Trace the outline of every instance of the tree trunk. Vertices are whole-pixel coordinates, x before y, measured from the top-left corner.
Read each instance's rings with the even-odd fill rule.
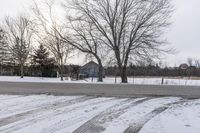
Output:
[[[162,77],[161,85],[165,84],[164,83],[164,78]]]
[[[99,66],[99,71],[98,78],[98,82],[103,82],[103,66],[101,66],[103,65]]]
[[[121,78],[121,83],[128,83],[127,76],[127,67],[126,69],[127,65],[128,59],[128,54],[127,54],[125,59],[124,66],[122,65],[123,63],[121,61],[120,54],[119,50],[115,50],[115,54],[117,61],[118,66]]]
[[[43,78],[45,76],[44,71],[44,66],[42,64],[41,69],[41,74]]]
[[[64,67],[63,63],[60,67],[60,71],[61,81],[64,81],[63,70],[64,72]]]
[[[122,83],[128,83],[127,72],[127,65],[129,58],[130,48],[130,46],[127,50],[125,58],[124,65],[122,65],[122,67],[121,71],[122,69],[121,73],[121,77]]]
[[[120,72],[121,78],[121,82],[124,83],[128,83],[127,73],[127,69],[125,65],[124,67],[121,68]]]
[[[20,64],[20,75],[22,79],[24,76],[24,65],[22,64]]]
[[[103,67],[101,63],[100,62],[99,67],[98,80],[98,82],[103,82]]]
[[[96,58],[98,62],[99,67],[98,70],[99,68],[98,72],[99,70],[98,75],[98,82],[103,82],[103,69],[104,69],[100,58],[98,57],[96,57]]]

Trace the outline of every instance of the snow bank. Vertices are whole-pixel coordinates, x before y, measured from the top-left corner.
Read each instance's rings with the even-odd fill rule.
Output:
[[[73,81],[69,79],[71,78],[66,78],[65,81],[61,81],[60,78],[51,78],[33,77],[24,77],[22,80],[20,77],[14,76],[0,76],[0,81],[11,82],[32,82],[49,83],[83,83],[108,84],[116,84],[114,83],[120,84],[121,80],[118,76],[117,80],[116,81],[114,77],[109,77],[105,78],[103,83],[101,83],[97,82],[97,78],[91,79],[93,78],[89,78],[84,80]],[[200,86],[200,80],[181,79],[175,79],[165,78],[164,80],[164,84],[167,85],[183,85],[196,86]],[[135,77],[137,78],[128,78],[129,85],[130,84],[138,84],[155,85],[160,85],[162,81],[162,78],[149,78],[151,77],[145,78],[141,78]]]

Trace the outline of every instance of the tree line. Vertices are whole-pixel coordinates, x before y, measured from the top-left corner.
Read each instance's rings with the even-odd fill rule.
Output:
[[[129,77],[140,76],[149,76],[166,77],[199,77],[200,75],[200,67],[194,66],[190,66],[186,69],[182,69],[181,67],[164,67],[164,68],[157,65],[149,65],[145,66],[133,65],[129,65],[127,68],[127,74]],[[117,66],[112,66],[108,67],[107,67],[106,71],[106,75],[109,76],[120,76],[118,69],[117,71]]]
[[[170,18],[173,11],[173,7],[170,0],[83,0],[65,0],[60,3],[53,0],[51,0],[40,3],[34,2],[30,10],[32,14],[20,15],[17,17],[5,17],[0,27],[0,52],[1,62],[2,66],[6,62],[17,64],[20,71],[21,79],[24,75],[24,67],[31,64],[35,64],[40,67],[43,75],[47,69],[49,69],[45,67],[55,63],[61,75],[61,80],[64,80],[65,66],[68,62],[69,58],[74,55],[78,51],[85,53],[86,57],[90,57],[97,61],[99,66],[98,82],[103,82],[103,64],[106,62],[117,66],[118,72],[121,78],[121,83],[127,83],[127,69],[130,63],[135,63],[142,60],[150,60],[159,59],[161,55],[169,53],[174,50],[164,45],[168,43],[164,37],[165,30],[170,24]],[[57,12],[58,9],[62,9],[63,12]],[[37,50],[36,45],[40,45]]]

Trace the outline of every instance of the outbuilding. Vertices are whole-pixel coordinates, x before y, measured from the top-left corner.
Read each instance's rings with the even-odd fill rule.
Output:
[[[92,61],[90,61],[90,62],[86,64],[80,68],[79,76],[84,77],[98,77],[99,71],[99,66],[96,62]],[[105,69],[103,72],[103,77],[105,77]]]

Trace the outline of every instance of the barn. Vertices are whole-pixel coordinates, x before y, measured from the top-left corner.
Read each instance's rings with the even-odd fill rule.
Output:
[[[94,61],[90,61],[90,62],[81,67],[80,70],[79,74],[80,76],[89,77],[98,77],[99,70],[97,69],[99,69],[99,65],[95,62]],[[103,76],[105,76],[105,69],[103,72]]]

